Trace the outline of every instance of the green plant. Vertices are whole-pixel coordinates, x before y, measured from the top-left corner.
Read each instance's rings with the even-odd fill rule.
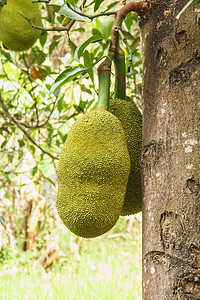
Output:
[[[9,246],[2,246],[0,252],[0,264],[4,264],[4,263],[12,258],[12,252]]]

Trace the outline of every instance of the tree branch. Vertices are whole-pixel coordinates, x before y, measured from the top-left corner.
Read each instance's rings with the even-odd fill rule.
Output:
[[[44,149],[33,140],[30,136],[13,116],[12,117],[8,110],[5,102],[0,92],[0,102],[5,113],[8,118],[19,128],[30,141],[44,153],[48,155],[53,159],[58,159],[58,158],[54,156],[50,153]]]
[[[14,175],[22,174],[30,172],[31,171],[27,170],[29,171],[17,172],[13,170],[8,171],[2,170],[0,168],[0,173],[7,174],[16,174]]]
[[[56,101],[53,102],[53,107],[49,114],[49,115],[43,122],[39,124],[38,121],[36,125],[30,125],[26,123],[18,121],[17,120],[18,124],[19,124],[27,128],[32,129],[37,128],[41,128],[45,126],[48,122],[53,112],[54,112]]]
[[[111,41],[110,45],[109,50],[114,52],[118,51],[119,37],[119,31],[121,28],[122,23],[128,13],[132,11],[137,12],[137,13],[140,17],[142,14],[146,14],[147,16],[148,10],[148,3],[143,1],[137,2],[131,1],[133,2],[131,2],[127,4],[115,13],[115,17],[113,25],[111,32]]]

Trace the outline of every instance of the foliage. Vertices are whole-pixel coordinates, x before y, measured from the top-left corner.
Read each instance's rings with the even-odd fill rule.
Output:
[[[40,38],[32,48],[25,52],[13,52],[5,49],[0,45],[0,147],[0,180],[1,186],[0,195],[3,200],[0,206],[0,227],[12,232],[14,238],[21,236],[16,245],[22,246],[25,233],[24,220],[24,213],[27,213],[27,203],[33,199],[36,204],[45,198],[51,205],[55,200],[56,178],[56,169],[58,157],[71,125],[79,116],[89,110],[95,103],[98,91],[97,80],[97,68],[103,57],[107,56],[111,38],[111,29],[114,18],[113,12],[122,7],[121,3],[98,0],[93,2],[81,1],[57,1],[47,3],[40,3],[43,20],[43,30]],[[129,12],[123,23],[120,43],[126,54],[127,84],[127,94],[133,97],[140,107],[141,64],[141,58],[139,50],[139,37],[138,18],[136,13]],[[50,229],[46,226],[39,228],[38,222],[37,229],[40,236],[45,228],[45,235],[54,228],[54,224]],[[51,208],[47,208],[45,219],[49,219]],[[43,247],[42,241],[40,245],[38,237],[38,247]],[[44,189],[48,182],[50,184],[47,190]]]
[[[1,248],[0,255],[0,264],[6,263],[5,262],[10,260],[12,258],[11,254],[12,252],[9,246],[4,246]]]

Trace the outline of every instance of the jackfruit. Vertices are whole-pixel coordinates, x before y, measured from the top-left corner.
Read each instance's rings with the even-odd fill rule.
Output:
[[[142,116],[140,112],[135,104],[131,99],[127,97],[126,100],[114,99],[110,98],[108,110],[118,118],[123,126],[127,142],[131,163],[131,168],[129,177],[126,191],[124,204],[120,215],[129,215],[137,213],[142,210],[142,195],[141,178],[140,157],[142,142]]]
[[[37,3],[32,3],[31,0],[7,0],[7,4],[0,8],[0,40],[7,49],[15,51],[23,51],[28,49],[32,47],[41,34],[41,30],[33,29],[29,23],[24,17],[31,19],[34,25],[42,27],[42,21],[40,11]]]
[[[119,120],[109,112],[104,109],[95,109],[80,117],[72,126],[60,154],[58,168],[58,177],[57,210],[63,222],[70,231],[79,236],[86,238],[92,238],[103,234],[111,229],[117,221],[120,215],[124,201],[125,194],[130,170],[130,159],[125,136],[123,128]]]

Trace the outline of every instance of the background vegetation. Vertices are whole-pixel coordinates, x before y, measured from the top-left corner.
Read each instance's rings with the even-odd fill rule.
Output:
[[[2,96],[0,110],[0,240],[0,299],[40,299],[42,293],[44,299],[63,299],[63,295],[68,299],[141,299],[141,216],[120,219],[111,231],[101,237],[91,240],[79,240],[64,227],[58,217],[55,209],[56,191],[56,170],[59,154],[72,123],[82,114],[88,111],[96,102],[98,89],[97,78],[98,61],[107,53],[110,42],[111,29],[114,17],[110,12],[115,11],[123,6],[120,2],[84,1],[77,4],[86,15],[100,15],[90,20],[77,20],[67,31],[43,31],[40,38],[32,48],[25,52],[13,52],[5,50],[0,44],[0,91]],[[127,80],[127,94],[133,98],[137,105],[141,108],[140,88],[141,84],[141,61],[139,40],[138,18],[135,13],[129,13],[123,23],[121,46],[126,54]],[[60,10],[65,1],[52,1],[48,4],[40,3],[44,28],[58,27],[63,29],[62,22],[64,17]],[[67,69],[76,67],[80,65],[88,71],[76,74],[53,93],[49,91],[58,75]],[[45,261],[44,255],[50,259]]]

